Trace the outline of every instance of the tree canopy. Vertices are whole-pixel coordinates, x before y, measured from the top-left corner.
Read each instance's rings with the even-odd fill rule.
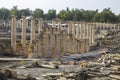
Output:
[[[44,13],[44,11],[42,9],[38,8],[37,8],[33,11],[28,8],[26,9],[18,9],[18,7],[16,6],[12,6],[14,7],[10,10],[6,8],[0,8],[0,19],[6,20],[7,19],[11,18],[12,15],[16,15],[19,20],[22,16],[30,16],[32,15],[36,17],[37,18],[42,18],[48,20],[52,20],[54,18],[58,18],[64,21],[79,21],[94,22],[104,22],[115,23],[119,23],[120,21],[120,14],[118,15],[116,15],[116,14],[112,12],[110,8],[106,8],[102,10],[104,11],[99,12],[98,9],[94,10],[88,10],[80,9],[74,8],[76,9],[71,9],[71,10],[68,8],[62,10],[57,13],[56,14],[56,10],[54,9],[49,9],[48,12]]]

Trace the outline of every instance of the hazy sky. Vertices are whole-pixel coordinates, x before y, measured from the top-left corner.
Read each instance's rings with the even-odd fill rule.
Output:
[[[0,0],[0,8],[5,7],[9,9],[10,9],[14,6],[17,5],[18,7],[18,9],[24,9],[29,8],[33,10],[37,8],[41,8],[42,9],[46,12],[49,10],[47,9],[52,9],[52,8],[57,10],[57,12],[62,9],[66,9],[66,7],[69,7],[70,9],[75,8],[81,9],[82,8],[86,10],[95,10],[97,9],[101,11],[102,10],[105,8],[111,8],[112,11],[117,14],[120,14],[120,0]]]

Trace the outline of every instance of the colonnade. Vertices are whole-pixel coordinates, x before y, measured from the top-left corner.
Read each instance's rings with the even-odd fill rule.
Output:
[[[67,21],[63,23],[62,21],[52,21],[51,25],[53,25],[50,27],[47,22],[46,25],[47,23],[46,27],[42,18],[38,19],[38,31],[37,36],[35,32],[36,28],[36,19],[34,18],[32,18],[29,20],[28,21],[24,15],[22,18],[21,25],[20,23],[22,30],[21,35],[21,39],[22,49],[24,53],[28,53],[27,56],[30,53],[31,53],[36,56],[45,57],[51,57],[62,56],[66,53],[82,53],[89,52],[90,46],[93,46],[95,43],[95,32],[96,30],[100,25],[101,24],[93,23],[78,22],[74,21]],[[12,17],[11,34],[11,45],[13,50],[16,51],[16,32],[17,23],[16,16],[14,16]],[[27,49],[27,43],[26,36],[27,34],[26,29],[28,26],[30,26],[30,45],[34,47],[32,51],[30,52],[29,52],[25,49]],[[30,20],[30,25],[27,24]],[[119,27],[118,28],[119,30]]]

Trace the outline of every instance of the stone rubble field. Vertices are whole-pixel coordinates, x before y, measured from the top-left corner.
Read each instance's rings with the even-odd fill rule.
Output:
[[[28,61],[14,62],[11,64],[2,66],[0,69],[0,80],[120,80],[120,54],[110,54],[104,53],[106,54],[102,54],[97,58],[93,58],[95,59],[89,60],[85,59],[85,61],[82,57],[82,60],[65,60],[67,61],[63,60],[55,61],[57,60],[45,61]],[[87,56],[85,57],[89,59],[92,56]]]

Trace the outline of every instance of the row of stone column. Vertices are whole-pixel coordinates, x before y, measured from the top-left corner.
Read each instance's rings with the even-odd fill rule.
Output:
[[[46,57],[51,57],[62,56],[66,53],[75,53],[73,54],[77,53],[81,53],[88,52],[89,50],[88,40],[83,40],[83,41],[75,39],[72,35],[66,34],[58,34],[60,33],[56,34],[56,33],[51,34],[47,34],[44,32],[44,33],[39,35],[41,36],[37,44],[38,51],[37,54],[38,52],[37,56]]]
[[[67,27],[68,25],[67,30],[68,35],[69,34],[73,34],[76,39],[79,40],[83,41],[84,39],[88,39],[89,45],[93,45],[94,43],[95,36],[94,38],[95,28],[94,29],[95,25],[93,24],[79,23],[71,22],[67,22]]]
[[[96,25],[95,29],[106,30],[120,30],[120,24],[114,24],[102,23],[95,23],[93,24],[97,24]]]
[[[68,23],[67,32],[68,36],[69,34],[73,34],[71,35],[74,37],[70,38],[71,40],[66,40],[66,37],[62,38],[59,36],[60,34],[57,35],[56,33],[56,38],[51,40],[54,41],[50,43],[55,43],[51,45],[54,45],[54,48],[53,46],[51,51],[53,52],[53,54],[52,52],[53,56],[55,54],[54,52],[56,52],[56,53],[61,51],[63,51],[63,49],[67,50],[63,52],[69,52],[74,53],[83,52],[87,51],[85,47],[87,46],[85,45],[89,46],[89,44],[94,43],[91,41],[94,41],[94,37],[93,33],[94,31],[91,25],[90,26],[85,24],[79,24],[78,22],[77,26],[75,23],[70,23],[69,25]],[[25,52],[26,54],[26,32],[27,22],[26,17],[23,17],[22,20],[22,34],[21,32],[22,37],[21,41],[24,54]],[[11,45],[14,51],[15,49],[16,51],[16,18],[14,15],[12,18],[12,28],[11,41]],[[35,21],[34,17],[31,21],[31,41],[30,39],[31,45],[35,39]],[[39,22],[39,33],[44,30],[42,30],[43,24],[41,23],[43,23],[42,19],[40,19]],[[43,56],[44,51],[45,53],[45,48],[48,48],[44,45],[48,45],[48,44],[43,42],[46,40],[43,40],[42,44],[45,44],[41,47],[43,47],[41,51]],[[62,42],[62,40],[60,40],[60,38],[64,40],[63,41],[67,41],[65,42],[68,44],[64,45],[64,47],[59,44]],[[60,30],[61,30],[61,29],[60,22],[58,26]],[[53,26],[55,26],[54,23]],[[58,46],[55,46],[56,44]],[[55,51],[56,49],[58,51]],[[68,42],[70,41],[70,43]]]
[[[38,49],[38,55],[40,52],[41,57],[46,57],[48,54],[45,54],[49,51],[50,51],[49,54],[49,58],[51,55],[51,57],[55,57],[57,55],[63,55],[63,54],[68,52],[69,53],[81,53],[88,52],[89,50],[90,44],[91,46],[94,42],[94,25],[92,24],[85,24],[77,23],[79,24],[71,23],[69,24],[68,22],[67,25],[69,27],[65,27],[67,28],[67,32],[66,34],[62,33],[59,32],[64,29],[60,29],[63,27],[58,24],[61,22],[56,23],[54,22],[52,26],[52,28],[53,30],[45,28],[44,34],[40,35],[43,36],[39,41],[38,47],[39,51]],[[52,35],[50,36],[50,40],[49,42],[48,35]],[[56,25],[57,23],[57,28],[56,27],[55,23]],[[55,29],[57,29],[57,30],[56,32]],[[72,35],[72,37],[69,36]],[[65,36],[62,36],[63,35]]]
[[[83,41],[84,39],[88,39],[89,45],[93,45],[94,44],[95,36],[94,37],[95,33],[94,35],[95,31],[95,28],[96,24],[94,24],[90,23],[92,24],[88,23],[76,22],[71,21],[65,22],[64,28],[61,23],[62,22],[58,22],[54,21],[51,23],[53,24],[52,27],[55,28],[56,28],[56,24],[57,26],[58,31],[65,30],[66,30],[66,34],[73,34],[74,35],[74,39],[75,37],[78,41],[79,40]]]
[[[16,40],[17,42],[16,35],[17,35],[16,30],[17,26],[18,28],[17,23],[16,16],[12,16],[12,20],[11,31],[11,45],[13,50],[16,51]],[[24,54],[25,52],[26,54],[26,28],[28,27],[27,23],[28,25],[28,21],[24,15],[22,18],[22,20],[21,25],[22,23],[21,28],[22,28],[21,37],[21,42]],[[33,41],[35,41],[35,20],[33,17],[31,20],[31,24],[30,28],[31,26],[30,40],[30,41],[32,45]],[[38,29],[39,33],[42,31],[43,20],[41,19],[39,19],[39,31]]]

